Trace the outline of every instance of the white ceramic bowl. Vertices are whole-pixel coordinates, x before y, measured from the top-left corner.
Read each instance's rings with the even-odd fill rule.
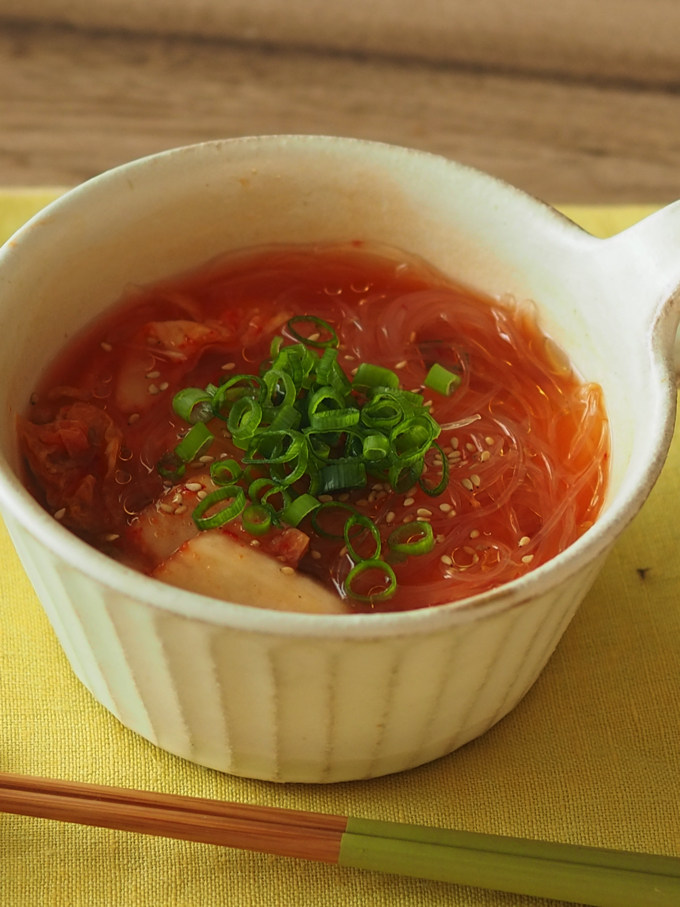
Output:
[[[48,207],[14,236],[0,254],[0,506],[20,556],[76,674],[97,699],[130,728],[169,751],[209,767],[244,776],[280,781],[324,782],[368,778],[413,767],[443,755],[486,731],[516,705],[538,676],[617,537],[642,504],[662,466],[671,437],[676,403],[671,353],[679,314],[674,291],[680,276],[680,211],[675,205],[609,241],[596,240],[546,206],[488,176],[436,156],[362,141],[306,136],[237,139],[175,150],[123,166],[80,186]],[[607,505],[595,526],[562,555],[512,584],[457,604],[404,613],[329,617],[254,609],[209,599],[167,586],[122,567],[78,540],[38,506],[20,483],[14,416],[23,410],[44,367],[75,332],[121,296],[128,283],[143,284],[187,270],[226,250],[274,242],[342,241],[359,237],[396,246],[420,255],[459,281],[493,296],[508,293],[538,301],[543,327],[564,347],[584,377],[602,384],[611,421],[613,458]]]

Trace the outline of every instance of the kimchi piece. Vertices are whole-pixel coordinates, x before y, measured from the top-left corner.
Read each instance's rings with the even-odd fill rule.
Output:
[[[566,549],[593,525],[603,504],[608,477],[609,429],[600,387],[582,381],[556,343],[540,331],[535,304],[512,299],[490,300],[459,286],[412,255],[357,242],[340,245],[272,247],[231,254],[191,274],[133,291],[71,343],[47,372],[18,428],[28,487],[43,506],[79,537],[127,566],[182,588],[255,606],[328,613],[407,610],[460,601],[521,577]]]

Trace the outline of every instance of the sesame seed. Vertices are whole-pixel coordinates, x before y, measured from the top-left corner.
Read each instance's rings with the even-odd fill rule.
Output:
[[[448,517],[451,518],[455,518],[456,516],[457,515],[455,510],[451,510],[448,514]]]
[[[321,494],[323,495],[319,495],[318,500],[322,502],[323,503],[327,503],[333,501],[333,497],[331,495],[327,494]]]
[[[487,450],[486,450],[481,453],[480,458],[481,461],[484,462],[488,461],[490,459],[491,453]]]
[[[452,451],[448,456],[449,462],[457,462],[462,459],[462,455],[460,451]]]
[[[279,569],[282,574],[289,575],[293,575],[295,572],[294,568],[293,568],[289,566],[285,566]]]
[[[520,538],[519,543],[518,542],[519,547],[523,547],[530,543],[530,538],[527,536],[522,536],[524,537]]]
[[[368,499],[368,503],[374,503],[376,499],[377,495],[376,492],[373,491],[369,493]]]
[[[316,550],[312,550],[311,553],[311,557],[316,560],[317,560],[321,559],[321,555],[322,556],[320,552]]]
[[[484,440],[485,440],[485,442],[488,446],[492,446],[495,442],[494,443],[494,438],[490,436],[486,436]]]
[[[474,486],[478,488],[481,484],[481,480],[479,476],[475,474],[474,474],[470,476],[470,478]]]
[[[346,502],[349,498],[349,494],[345,493],[339,496],[339,501],[342,502]]]
[[[180,515],[186,512],[188,510],[187,509],[186,505],[182,504],[180,506],[176,507],[175,512],[176,515]]]
[[[103,341],[100,345],[103,350],[107,352],[111,352],[113,348],[111,344]]]
[[[354,356],[349,354],[345,354],[343,358],[347,361],[355,361],[355,357]]]
[[[473,539],[478,538],[480,534],[479,530],[475,529],[470,532],[469,538]]]
[[[376,500],[379,500],[387,496],[387,492],[383,490],[376,492],[375,495]]]
[[[402,521],[404,523],[410,523],[408,522],[414,521],[415,517],[411,514],[409,514],[404,517]]]
[[[140,417],[140,413],[134,413],[129,416],[128,423],[130,426],[138,421]]]
[[[459,439],[455,437],[451,439],[451,446],[453,450],[457,450],[459,446]]]
[[[164,382],[160,384],[159,389],[160,391],[164,391],[168,389],[169,385],[169,383],[168,382]]]
[[[163,512],[169,514],[174,514],[174,509],[172,505],[165,503],[159,503],[159,509]]]
[[[527,564],[531,563],[534,557],[534,555],[528,554],[530,555],[526,555],[521,558],[522,562],[522,563]]]
[[[361,498],[363,499],[360,499],[356,502],[357,506],[367,506],[369,502],[367,499]]]
[[[476,448],[473,444],[468,442],[465,446],[468,451],[471,452],[475,452]]]
[[[208,493],[208,492],[203,489],[203,490],[197,492],[197,499],[202,500],[203,500],[207,497]]]
[[[60,509],[54,513],[54,518],[57,520],[62,520],[66,513],[66,508],[62,508]]]
[[[412,343],[415,341],[416,337],[416,332],[414,331],[412,331],[410,335],[409,341]]]
[[[151,384],[148,388],[148,393],[153,395],[157,395],[159,393],[159,389],[155,384]]]
[[[420,517],[431,517],[433,512],[426,508],[419,508],[417,511],[417,515]]]
[[[252,539],[250,542],[250,546],[253,547],[258,547],[261,545],[260,544],[259,540],[255,539]]]
[[[184,487],[189,491],[201,491],[203,488],[202,484],[193,482],[195,483],[187,483]]]
[[[404,500],[403,505],[406,507],[410,506],[414,504],[414,498],[410,497],[408,497]]]
[[[209,455],[204,455],[199,458],[199,462],[205,464],[207,464],[213,462],[215,458],[213,456]]]
[[[357,374],[358,370],[358,367],[357,367],[353,369],[352,368],[351,373],[353,376]]]
[[[379,483],[372,485],[372,490],[375,491],[380,491],[384,488],[383,487],[382,483]]]
[[[393,512],[391,511],[387,513],[386,517],[386,521],[388,524],[393,522],[396,516],[397,515]]]
[[[160,371],[156,370],[154,371],[150,371],[144,376],[148,379],[155,379],[159,377],[160,377]]]
[[[105,536],[105,540],[109,542],[115,541],[116,540],[120,537],[119,534],[114,533],[110,533]]]
[[[445,540],[445,536],[440,534],[436,536],[436,542],[439,544],[443,543]]]
[[[172,501],[174,503],[181,503],[182,499],[182,496],[180,492],[178,492],[173,496]]]
[[[236,364],[233,362],[229,362],[224,364],[221,368],[221,370],[227,371],[232,370],[234,369]]]
[[[447,555],[442,555],[440,559],[444,564],[448,566],[452,566],[452,559]]]
[[[469,491],[473,491],[473,487],[472,483],[469,479],[465,478],[461,481],[462,486],[467,490]]]
[[[394,366],[396,370],[400,370],[406,367],[407,363],[407,361],[406,360],[402,360]]]
[[[439,508],[442,512],[447,513],[452,510],[452,506],[450,504],[444,503],[439,505]]]
[[[343,546],[339,553],[341,557],[345,556],[348,552],[348,550],[347,546]]]

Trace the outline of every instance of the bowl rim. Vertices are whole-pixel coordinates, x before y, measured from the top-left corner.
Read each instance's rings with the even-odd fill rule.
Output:
[[[165,584],[122,565],[88,545],[52,518],[31,496],[2,452],[0,452],[0,507],[50,553],[110,590],[144,605],[185,618],[257,633],[303,637],[376,639],[381,637],[432,633],[455,624],[474,623],[529,604],[604,555],[645,501],[661,470],[672,439],[676,404],[675,383],[672,364],[658,344],[651,344],[650,365],[660,388],[653,426],[647,426],[657,436],[648,461],[631,492],[618,495],[587,532],[556,557],[519,578],[487,592],[451,603],[407,611],[335,615],[318,615],[252,607],[211,598]],[[178,156],[216,152],[250,143],[279,145],[282,149],[293,143],[378,148],[387,154],[404,154],[422,160],[435,160],[484,183],[490,190],[514,196],[559,230],[575,231],[583,241],[600,244],[608,242],[593,237],[555,209],[506,182],[476,169],[433,153],[369,140],[318,135],[261,135],[217,140],[173,148],[140,158],[111,169],[71,189],[37,213],[12,236],[0,251],[0,274],[8,256],[20,242],[22,246],[36,224],[48,217],[67,215],[81,198],[126,178],[130,171],[159,165]],[[656,317],[653,334],[663,320],[663,312]]]

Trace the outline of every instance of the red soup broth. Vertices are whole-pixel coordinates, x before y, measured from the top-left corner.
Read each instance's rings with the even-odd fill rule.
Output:
[[[459,600],[516,579],[562,552],[592,525],[602,505],[608,475],[609,431],[600,386],[580,381],[561,350],[538,329],[533,303],[494,302],[461,288],[413,256],[356,242],[343,245],[272,247],[230,255],[191,274],[144,288],[132,288],[122,301],[78,336],[49,368],[18,428],[27,466],[27,485],[43,506],[72,531],[103,552],[142,572],[151,573],[158,564],[136,544],[140,513],[168,492],[155,464],[185,435],[188,425],[172,411],[172,398],[181,387],[202,387],[238,373],[257,374],[276,336],[293,343],[286,324],[293,315],[313,315],[333,325],[339,339],[338,360],[349,379],[363,361],[394,370],[403,389],[421,393],[442,430],[437,440],[449,464],[449,483],[441,495],[432,498],[418,484],[397,494],[385,480],[368,475],[368,486],[333,494],[372,519],[384,543],[394,529],[416,519],[430,522],[436,544],[427,554],[392,559],[398,589],[388,601],[348,601],[356,611],[417,609]],[[346,597],[342,584],[353,564],[343,539],[320,537],[307,516],[297,527],[312,539],[297,568]],[[426,374],[434,362],[461,376],[461,384],[449,397],[423,386]],[[206,456],[241,459],[245,452],[234,446],[222,420],[209,423],[217,441]],[[442,475],[441,455],[434,447],[427,455],[423,483],[436,486]],[[208,466],[189,463],[185,481]],[[226,531],[244,534],[238,518],[224,527]]]

